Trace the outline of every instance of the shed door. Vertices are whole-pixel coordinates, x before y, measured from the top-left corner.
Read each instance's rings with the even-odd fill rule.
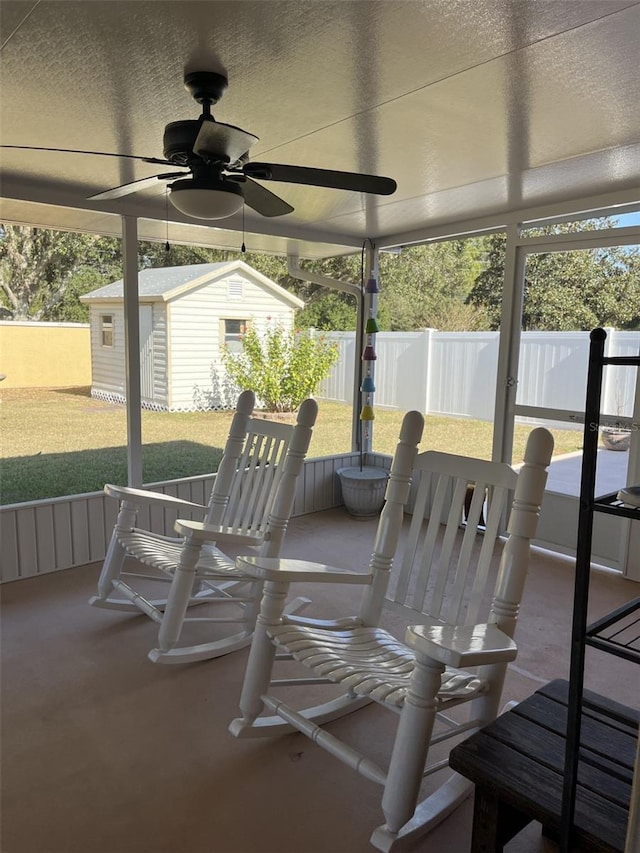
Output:
[[[153,310],[151,305],[139,305],[139,312],[140,338],[140,360],[141,382],[141,399],[152,402],[154,398],[153,340]]]

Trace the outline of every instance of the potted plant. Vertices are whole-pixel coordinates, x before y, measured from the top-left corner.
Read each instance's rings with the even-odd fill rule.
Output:
[[[628,451],[630,447],[631,430],[621,425],[613,424],[601,426],[600,432],[602,445],[605,449],[615,451]]]
[[[630,447],[631,430],[621,422],[611,422],[600,427],[600,436],[603,447],[608,450],[617,451],[628,451]],[[620,418],[622,417],[623,404],[620,386],[616,382],[615,397],[616,416]]]

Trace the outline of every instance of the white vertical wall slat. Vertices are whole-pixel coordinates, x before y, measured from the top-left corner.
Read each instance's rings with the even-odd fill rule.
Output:
[[[73,560],[73,565],[77,565],[90,562],[91,558],[89,543],[89,528],[87,508],[87,496],[81,496],[79,500],[71,502],[70,506],[71,514],[71,536]]]
[[[71,507],[69,501],[63,502],[56,502],[52,504],[54,525],[56,566],[69,566],[74,565],[73,554],[71,526]]]
[[[20,577],[20,569],[17,524],[17,512],[0,514],[0,577],[4,580],[9,581],[14,580]]]
[[[34,508],[34,520],[36,539],[37,559],[42,573],[56,570],[55,530],[53,513],[51,505],[42,505]]]
[[[16,511],[16,526],[18,545],[18,572],[20,577],[28,576],[30,566],[38,563],[38,559],[36,543],[36,536],[35,513],[33,507],[28,505],[21,508]]]

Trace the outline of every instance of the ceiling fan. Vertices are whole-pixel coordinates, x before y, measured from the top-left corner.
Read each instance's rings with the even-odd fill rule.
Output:
[[[206,71],[185,73],[184,85],[203,109],[198,120],[174,121],[165,126],[163,141],[164,159],[120,154],[39,148],[28,146],[1,146],[5,148],[49,151],[119,157],[176,167],[182,170],[159,174],[112,188],[88,197],[94,201],[116,199],[154,185],[161,181],[169,182],[170,200],[177,209],[189,216],[200,219],[222,219],[237,213],[244,203],[265,217],[285,215],[293,211],[292,206],[257,181],[286,182],[390,196],[396,190],[396,183],[393,179],[365,174],[250,161],[248,151],[259,138],[237,127],[216,121],[211,113],[211,106],[218,102],[228,85],[227,78],[222,74]]]

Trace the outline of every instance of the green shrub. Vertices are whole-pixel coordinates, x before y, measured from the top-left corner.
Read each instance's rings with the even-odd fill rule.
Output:
[[[323,336],[315,336],[311,331],[295,332],[285,330],[279,323],[268,327],[261,335],[254,326],[249,326],[241,340],[243,350],[239,353],[231,353],[226,347],[223,351],[223,361],[229,376],[239,388],[253,390],[260,403],[270,412],[294,412],[306,398],[314,394],[319,384],[327,375],[331,367],[338,359],[339,351],[337,345],[327,341]]]

